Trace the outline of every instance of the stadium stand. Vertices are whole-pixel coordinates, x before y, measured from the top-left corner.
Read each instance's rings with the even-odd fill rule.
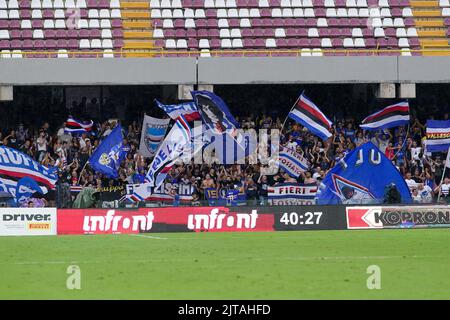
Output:
[[[147,1],[91,0],[0,0],[0,48],[2,57],[85,57],[172,56],[208,56],[212,53],[222,56],[277,56],[368,55],[443,55],[448,49],[448,39],[450,23],[450,5],[448,0],[256,0],[151,0]]]

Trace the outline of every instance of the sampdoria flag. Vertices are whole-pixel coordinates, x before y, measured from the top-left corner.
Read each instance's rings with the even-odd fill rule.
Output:
[[[159,187],[162,183],[175,162],[186,154],[192,152],[192,140],[191,130],[185,118],[181,115],[175,123],[156,152],[153,160],[147,173],[146,178],[152,185],[150,186]]]
[[[400,194],[401,198],[401,203],[411,203],[412,199],[409,189],[404,179],[398,170],[386,156],[371,142],[367,142],[346,154],[344,158],[333,167],[327,174],[320,185],[316,198],[319,205],[340,204],[381,204],[385,200],[386,190],[395,187]]]
[[[213,93],[208,91],[193,91],[191,92],[198,111],[204,124],[215,133],[220,134],[228,133],[233,137],[236,136],[239,125],[230,112],[228,107],[222,99]]]
[[[34,181],[38,184],[41,190],[40,193],[45,194],[49,190],[54,189],[58,178],[55,168],[48,168],[42,165],[27,155],[14,149],[3,146],[0,146],[0,191],[4,191],[16,196],[17,186],[22,184],[30,179]],[[29,179],[21,180],[24,178],[29,178]]]
[[[165,105],[161,103],[155,99],[156,105],[167,113],[173,120],[177,120],[180,115],[183,115],[186,121],[191,121],[200,120],[200,115],[197,109],[195,102],[192,101],[179,104],[171,105]]]
[[[292,149],[288,148],[284,146],[280,146],[279,155],[279,166],[292,177],[298,178],[301,174],[309,169],[309,165],[307,160],[303,156]]]
[[[397,104],[391,105],[365,118],[361,123],[360,127],[365,130],[377,130],[390,128],[409,124],[410,119],[409,108],[409,103],[406,101]]]
[[[118,178],[118,170],[121,162],[125,157],[127,153],[123,147],[123,139],[122,130],[120,125],[117,125],[112,131],[101,143],[97,148],[89,159],[89,163],[94,170],[99,172],[105,175],[110,178]]]
[[[165,119],[159,119],[144,115],[142,127],[140,143],[139,152],[145,157],[153,157],[156,151],[163,139],[166,133],[170,120],[169,118]]]
[[[450,146],[450,120],[428,120],[426,126],[426,147],[428,152],[439,152],[446,151]]]
[[[294,120],[305,127],[314,134],[321,138],[323,140],[327,140],[332,136],[331,129],[332,123],[320,110],[317,106],[302,93],[294,106],[290,112],[289,111],[288,117]]]
[[[86,133],[91,131],[94,124],[92,120],[88,122],[84,122],[77,120],[70,116],[69,116],[68,120],[67,118],[65,129],[64,128],[65,133],[78,134]]]

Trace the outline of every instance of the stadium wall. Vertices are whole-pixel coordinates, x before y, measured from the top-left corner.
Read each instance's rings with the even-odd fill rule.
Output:
[[[383,57],[289,57],[265,58],[261,57],[243,58],[236,57],[208,58],[165,58],[67,59],[0,59],[0,85],[153,85],[176,84],[252,84],[275,83],[374,83],[387,82],[446,83],[450,82],[450,57],[399,57],[385,56]]]

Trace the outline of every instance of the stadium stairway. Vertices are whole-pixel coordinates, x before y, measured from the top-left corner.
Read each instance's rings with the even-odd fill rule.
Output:
[[[449,42],[446,23],[443,16],[443,12],[439,0],[412,0],[410,3],[415,21],[421,47],[426,50],[422,53],[427,56],[438,55],[443,55],[443,51],[450,50]]]
[[[147,51],[154,48],[153,44],[152,35],[153,35],[150,17],[150,5],[149,1],[129,0],[120,2],[124,33],[124,38],[123,55],[126,57],[148,57],[153,55],[144,51]]]

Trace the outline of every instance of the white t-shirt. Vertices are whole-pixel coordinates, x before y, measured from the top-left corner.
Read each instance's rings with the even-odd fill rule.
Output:
[[[40,151],[47,151],[47,142],[45,138],[43,138],[39,137],[36,141],[37,141],[37,150]]]
[[[442,184],[441,187],[441,194],[446,197],[449,195],[450,189],[450,184]]]
[[[432,194],[432,189],[427,185],[426,184],[422,190],[418,190],[419,194],[421,198],[421,202],[424,203],[431,203],[433,199]]]
[[[421,151],[421,147],[417,147],[415,148],[411,148],[411,156],[412,160],[420,160],[420,159],[419,155]]]
[[[417,183],[412,179],[405,179],[405,181],[409,189],[412,190],[412,189],[417,187]]]

